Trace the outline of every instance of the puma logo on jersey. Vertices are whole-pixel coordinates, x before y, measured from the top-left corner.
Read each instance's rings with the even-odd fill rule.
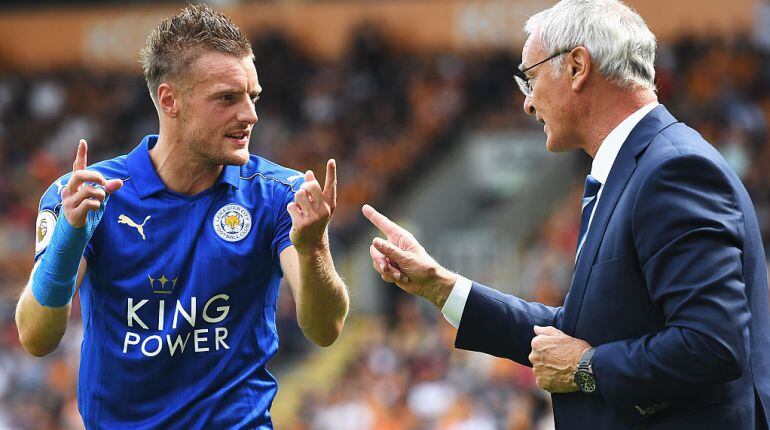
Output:
[[[118,218],[118,224],[125,224],[132,228],[136,228],[143,240],[147,240],[144,233],[143,228],[146,223],[151,217],[150,215],[147,216],[142,224],[138,224],[131,219],[127,215],[121,214]]]
[[[61,179],[58,179],[55,183],[54,185],[57,187],[57,192],[60,196],[62,192],[62,190],[65,185],[63,184]]]

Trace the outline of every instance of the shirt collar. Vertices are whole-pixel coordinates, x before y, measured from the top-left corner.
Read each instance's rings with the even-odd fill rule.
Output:
[[[153,148],[157,142],[158,135],[149,135],[144,137],[138,146],[127,155],[126,162],[128,171],[137,193],[139,197],[143,199],[153,194],[166,189],[165,185],[157,173],[149,155],[149,150]],[[238,189],[240,180],[240,166],[226,165],[223,169],[222,173],[214,186],[225,183],[230,185]]]
[[[615,160],[623,144],[637,124],[651,111],[660,104],[656,101],[648,104],[639,109],[624,120],[614,129],[608,134],[600,146],[592,163],[591,174],[594,178],[603,184],[605,184]]]

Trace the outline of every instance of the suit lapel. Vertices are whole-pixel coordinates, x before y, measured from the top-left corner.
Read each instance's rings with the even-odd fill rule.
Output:
[[[610,218],[619,199],[636,167],[637,155],[642,152],[659,132],[678,121],[661,105],[654,109],[637,124],[623,144],[612,166],[610,173],[601,193],[588,233],[576,264],[570,289],[565,300],[562,330],[568,334],[573,334],[588,284],[587,283]]]

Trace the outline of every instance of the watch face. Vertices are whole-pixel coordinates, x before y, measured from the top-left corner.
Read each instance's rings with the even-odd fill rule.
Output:
[[[596,387],[595,381],[593,375],[586,371],[582,371],[578,370],[575,374],[574,380],[576,384],[582,392],[590,393],[595,391]]]

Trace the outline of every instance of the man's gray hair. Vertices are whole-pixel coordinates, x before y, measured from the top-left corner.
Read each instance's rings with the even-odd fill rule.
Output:
[[[529,18],[524,29],[528,36],[537,33],[542,47],[548,56],[580,46],[587,48],[594,64],[598,66],[600,74],[623,88],[640,87],[655,90],[655,73],[654,64],[656,48],[656,38],[647,26],[642,17],[631,8],[618,0],[563,0],[552,7]]]

